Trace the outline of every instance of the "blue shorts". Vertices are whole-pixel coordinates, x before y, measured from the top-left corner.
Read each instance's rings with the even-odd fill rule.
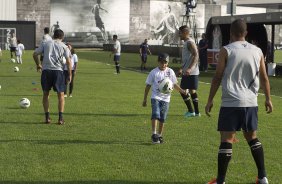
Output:
[[[180,87],[183,89],[188,89],[193,90],[191,89],[197,90],[198,88],[198,75],[188,75],[190,76],[183,75],[181,81]]]
[[[169,103],[167,102],[162,101],[154,99],[151,99],[152,114],[151,119],[151,120],[156,119],[160,121],[162,123],[164,123],[166,119],[168,113],[169,107]]]
[[[257,130],[258,121],[258,117],[257,113],[258,111],[258,107],[221,107],[218,120],[218,131],[239,131],[242,129],[246,132],[253,131]]]
[[[52,87],[54,91],[59,92],[64,92],[66,87],[65,81],[65,77],[63,71],[57,70],[43,70],[41,76],[41,82],[42,90],[45,91],[50,91]]]
[[[145,63],[147,62],[147,54],[142,54],[141,57],[142,62]]]
[[[114,60],[115,62],[119,62],[120,60],[120,55],[114,55]]]

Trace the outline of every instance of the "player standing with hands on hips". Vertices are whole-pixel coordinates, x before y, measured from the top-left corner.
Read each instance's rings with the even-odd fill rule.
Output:
[[[270,96],[270,87],[264,64],[264,57],[260,48],[247,42],[244,37],[247,35],[247,25],[245,21],[240,19],[238,19],[231,23],[230,34],[230,39],[231,43],[225,46],[220,50],[218,63],[216,69],[216,73],[212,81],[209,97],[205,109],[207,115],[210,116],[210,112],[213,106],[213,99],[220,85],[222,86],[222,99],[218,122],[218,130],[221,136],[221,141],[218,153],[218,169],[217,178],[207,183],[210,184],[224,184],[225,178],[229,162],[232,156],[232,143],[236,133],[236,131],[243,129],[244,136],[250,147],[252,155],[256,164],[258,171],[257,184],[268,184],[268,180],[266,176],[264,161],[264,154],[262,144],[258,139],[256,133],[258,122],[258,107],[257,98],[260,82],[265,95],[265,105],[267,113],[271,113],[273,108]]]
[[[43,92],[43,106],[45,114],[45,123],[50,125],[51,121],[49,111],[49,93],[52,87],[57,93],[58,99],[58,107],[59,115],[58,124],[61,125],[65,124],[63,117],[64,107],[65,103],[64,98],[64,92],[66,87],[64,73],[63,74],[64,63],[63,58],[65,57],[68,68],[69,77],[68,79],[68,83],[70,82],[72,77],[70,56],[70,52],[68,48],[62,41],[64,37],[64,33],[61,29],[54,30],[54,39],[44,43],[42,42],[38,48],[34,51],[33,56],[35,62],[37,67],[37,71],[41,73],[41,84]],[[43,54],[44,53],[43,57],[42,66],[38,56]]]
[[[189,28],[185,25],[179,28],[179,35],[180,39],[184,41],[183,45],[182,54],[182,67],[183,68],[179,69],[178,75],[182,76],[180,88],[185,89],[189,89],[189,91],[188,95],[185,95],[181,94],[182,98],[185,103],[188,110],[184,115],[186,117],[193,117],[197,116],[197,117],[201,116],[198,106],[198,97],[196,91],[198,87],[198,81],[199,69],[198,58],[199,58],[198,54],[198,50],[196,45],[193,39],[189,36],[190,32]],[[191,97],[193,102],[194,110],[191,104]]]

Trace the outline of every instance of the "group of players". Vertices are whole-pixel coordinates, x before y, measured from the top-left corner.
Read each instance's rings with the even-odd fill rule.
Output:
[[[270,94],[270,87],[264,64],[264,57],[261,49],[249,43],[244,39],[247,34],[247,25],[245,21],[238,19],[231,24],[230,33],[230,44],[223,47],[220,51],[218,64],[216,69],[216,73],[212,81],[208,100],[204,110],[209,117],[213,104],[213,100],[221,83],[222,86],[222,101],[218,121],[218,130],[221,136],[221,140],[218,153],[218,174],[216,178],[207,183],[210,184],[224,184],[229,161],[232,155],[232,144],[234,141],[236,131],[243,129],[243,133],[249,145],[258,170],[257,184],[268,184],[264,163],[264,156],[262,144],[258,139],[256,133],[258,122],[258,109],[257,96],[259,88],[259,80],[265,95],[265,105],[267,113],[271,113],[273,109]],[[147,106],[147,99],[149,91],[152,87],[151,101],[152,113],[151,117],[152,125],[152,144],[164,143],[163,134],[164,125],[168,112],[171,94],[164,94],[159,91],[158,87],[161,80],[168,78],[173,82],[174,88],[180,92],[183,100],[187,108],[187,112],[183,115],[188,118],[201,116],[198,105],[198,97],[197,93],[199,69],[198,62],[199,57],[196,45],[193,39],[189,36],[190,30],[186,25],[179,28],[179,38],[184,41],[182,53],[182,66],[178,73],[181,78],[181,82],[178,86],[177,79],[174,71],[168,67],[169,61],[169,55],[161,52],[158,56],[158,66],[150,72],[146,80],[146,84],[142,106]],[[64,65],[63,58],[66,58],[67,74],[67,82],[71,81],[73,77],[71,61],[71,54],[68,46],[63,43],[64,32],[58,28],[54,33],[53,39],[42,43],[33,53],[33,57],[37,67],[37,70],[41,72],[41,83],[43,91],[43,106],[45,114],[45,119],[47,124],[51,123],[51,119],[49,113],[49,91],[53,88],[58,94],[58,104],[59,115],[58,124],[64,124],[63,114],[64,110],[64,105],[65,77],[63,70]],[[120,43],[117,39],[117,35],[113,35],[114,47],[113,46],[114,60],[117,74],[120,74],[119,58],[120,60]],[[143,50],[147,50],[146,41],[139,47],[141,56]],[[145,65],[141,65],[141,70],[145,69]],[[43,54],[42,61],[38,58]]]
[[[231,24],[230,31],[230,44],[226,45],[220,50],[218,62],[215,75],[212,82],[208,99],[205,109],[207,116],[210,116],[210,112],[213,106],[213,100],[220,85],[222,86],[222,100],[218,120],[218,127],[217,129],[220,133],[221,139],[218,154],[218,172],[217,176],[206,184],[224,184],[228,165],[232,156],[232,144],[234,143],[236,131],[243,131],[244,136],[250,147],[252,155],[256,164],[258,171],[256,182],[258,184],[268,184],[264,162],[264,154],[262,145],[257,136],[256,132],[258,124],[258,108],[257,97],[260,83],[265,95],[265,105],[267,113],[271,113],[273,109],[270,94],[270,86],[264,63],[264,57],[261,49],[245,40],[247,33],[247,25],[244,20],[238,19]],[[147,106],[147,98],[150,88],[152,88],[151,99],[152,116],[151,114],[152,132],[151,140],[153,144],[164,143],[163,134],[164,125],[168,113],[170,98],[171,94],[165,94],[161,93],[158,87],[160,82],[165,78],[169,78],[172,82],[176,90],[179,91],[187,108],[187,112],[183,115],[186,117],[201,117],[198,106],[198,96],[196,91],[198,87],[198,77],[199,73],[198,58],[199,58],[195,41],[189,37],[190,29],[186,26],[179,27],[179,38],[184,41],[182,52],[182,66],[178,73],[181,78],[180,87],[177,83],[177,79],[173,70],[168,67],[169,62],[169,58],[168,54],[162,53],[158,55],[158,66],[150,72],[146,80],[146,84],[142,106]],[[146,44],[146,39],[144,44],[140,46],[141,57]],[[141,70],[145,68],[142,64]],[[191,99],[194,107],[192,109]],[[159,125],[157,132],[157,123]],[[145,59],[143,55],[142,61]]]

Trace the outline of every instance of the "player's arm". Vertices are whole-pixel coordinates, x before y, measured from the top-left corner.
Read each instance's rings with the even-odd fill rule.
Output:
[[[270,92],[270,86],[268,77],[266,72],[265,65],[264,57],[262,55],[260,62],[259,76],[261,85],[265,95],[265,105],[267,113],[271,113],[273,110],[273,106],[271,101]]]
[[[208,100],[205,109],[206,114],[209,116],[211,115],[209,114],[213,105],[213,99],[216,94],[217,91],[221,83],[224,71],[226,66],[227,58],[228,55],[226,49],[224,48],[222,48],[219,53],[218,64],[217,64],[215,76],[213,77],[210,90]]]
[[[36,66],[38,72],[41,72],[42,68],[41,63],[38,57],[39,56],[42,54],[43,50],[43,44],[42,44],[34,51],[33,56],[33,58],[35,62]]]
[[[140,45],[139,51],[141,57],[142,55],[142,47]]]
[[[181,93],[185,95],[187,95],[189,91],[187,88],[186,90],[182,89],[177,83],[175,84],[174,85],[174,89],[175,89]]]
[[[72,78],[72,73],[71,58],[69,57],[64,57],[66,58],[66,62],[68,71],[68,74],[69,78],[67,79],[67,83],[71,83],[70,82]]]
[[[198,53],[197,47],[195,43],[193,42],[187,42],[189,43],[188,46],[188,50],[191,52],[192,56],[192,61],[190,65],[186,71],[185,72],[186,75],[190,75],[191,69],[197,64],[199,56]]]
[[[147,105],[147,97],[151,87],[151,85],[147,84],[145,88],[144,95],[144,97],[142,105],[144,107],[148,106]]]
[[[152,54],[150,50],[148,46],[147,51],[148,51],[151,56]]]

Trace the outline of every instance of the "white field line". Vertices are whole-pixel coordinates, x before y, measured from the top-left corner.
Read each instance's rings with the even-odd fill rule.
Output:
[[[146,72],[142,72],[139,70],[134,69],[120,66],[120,68],[124,68],[124,69],[137,72],[142,73],[150,73],[148,71]],[[199,81],[199,83],[203,83],[204,84],[209,85],[212,83],[203,82]],[[280,96],[274,95],[270,95],[273,97],[281,98],[282,100],[282,97]],[[114,66],[116,65],[110,64],[107,63],[106,65],[110,66]],[[105,64],[102,62],[96,62],[98,61],[94,62],[96,63]],[[260,95],[265,95],[262,93],[257,93]]]

